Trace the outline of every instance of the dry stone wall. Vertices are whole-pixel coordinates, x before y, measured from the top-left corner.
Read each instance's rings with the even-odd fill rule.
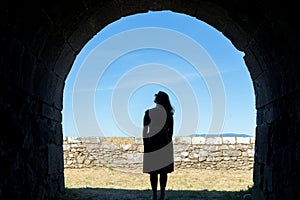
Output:
[[[175,168],[217,169],[233,169],[252,170],[254,162],[254,152],[255,138],[251,137],[176,137],[173,139],[174,147]],[[66,137],[63,144],[64,154],[64,168],[80,168],[101,167],[118,168],[116,169],[142,171],[143,149],[142,138],[115,138],[93,137]]]

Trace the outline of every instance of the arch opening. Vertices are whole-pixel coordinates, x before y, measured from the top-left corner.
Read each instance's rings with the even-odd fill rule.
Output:
[[[191,131],[184,130],[179,133],[179,128],[177,128],[177,132],[175,136],[204,136],[217,136],[234,137],[243,136],[250,136],[254,137],[255,116],[254,109],[254,92],[251,83],[250,77],[242,58],[243,54],[235,50],[228,40],[225,40],[222,34],[214,30],[205,23],[185,15],[168,11],[162,11],[158,12],[151,12],[150,15],[156,20],[152,21],[148,18],[142,20],[132,19],[114,22],[115,27],[102,29],[87,45],[87,48],[83,48],[82,57],[79,53],[80,60],[75,60],[74,66],[76,70],[73,73],[71,70],[72,78],[66,87],[73,90],[74,93],[76,89],[84,92],[89,91],[100,94],[91,96],[96,99],[93,105],[94,112],[103,109],[107,114],[114,112],[112,108],[109,109],[107,105],[114,106],[111,102],[113,97],[113,92],[117,91],[120,89],[124,90],[125,85],[132,85],[126,89],[131,96],[128,98],[117,98],[123,101],[116,104],[122,105],[124,101],[131,102],[135,97],[135,105],[139,105],[143,103],[147,102],[147,98],[142,101],[138,101],[134,95],[140,97],[147,96],[149,101],[146,105],[139,106],[142,115],[144,110],[152,104],[152,95],[160,90],[168,90],[173,95],[171,100],[176,100],[184,98],[193,99],[186,96],[187,89],[176,90],[177,86],[184,83],[184,81],[193,82],[188,84],[193,93],[202,93],[195,98],[197,102],[217,96],[211,95],[214,91],[206,84],[217,83],[209,82],[206,76],[212,76],[215,74],[208,74],[208,72],[214,72],[219,73],[221,83],[225,84],[223,81],[227,81],[226,84],[223,89],[230,92],[223,101],[230,102],[234,98],[241,97],[247,93],[251,94],[242,97],[246,99],[235,100],[226,110],[233,110],[233,105],[242,108],[247,104],[247,110],[243,114],[233,111],[228,114],[235,117],[225,119],[225,125],[229,120],[232,123],[237,120],[243,121],[241,116],[247,115],[247,112],[253,112],[248,115],[252,115],[252,119],[248,117],[247,123],[252,120],[252,127],[248,129],[247,133],[240,131],[233,131],[227,128],[226,135],[222,135],[220,132],[211,132],[208,134],[209,127],[202,128],[201,132],[199,131],[199,121],[208,120],[204,123],[210,124],[209,119],[201,118],[204,120],[196,120],[196,126],[198,129]],[[205,55],[199,56],[209,68],[212,63],[215,71],[199,69],[193,65],[200,63],[195,62],[192,57],[188,57],[183,53],[180,55],[174,47],[157,46],[153,45],[145,46],[141,45],[132,49],[129,47],[127,51],[119,53],[117,57],[108,62],[109,66],[105,67],[101,66],[104,62],[97,62],[96,59],[102,59],[101,53],[105,55],[105,51],[119,51],[113,48],[125,48],[119,46],[124,45],[130,46],[128,43],[134,43],[138,40],[136,34],[133,41],[129,34],[126,43],[119,40],[123,37],[118,38],[118,34],[122,34],[122,32],[130,32],[130,30],[136,30],[144,29],[143,32],[146,36],[153,30],[153,27],[157,28],[159,35],[163,34],[164,29],[171,29],[169,32],[169,37],[175,34],[185,35],[192,43],[203,43],[196,50]],[[79,132],[70,136],[89,137],[93,136],[100,137],[140,137],[141,131],[137,131],[133,129],[130,131],[119,130],[118,123],[113,131],[109,130],[104,126],[105,132],[101,126],[101,120],[110,118],[112,120],[104,122],[111,128],[113,123],[116,123],[113,115],[108,116],[106,115],[101,119],[96,120],[99,125],[96,129],[102,128],[100,131],[91,131],[90,134],[85,132],[82,134]],[[84,89],[76,87],[76,79],[79,76],[74,73],[81,73],[80,68],[86,67],[85,65],[89,66],[89,80],[94,73],[101,77],[94,81],[95,88],[89,90],[88,86],[92,86],[90,80]],[[204,111],[204,104],[212,105],[211,100],[206,100],[202,105],[200,115],[208,117],[211,109]],[[171,85],[166,80],[166,76],[160,75],[175,71],[174,75],[170,79]],[[64,95],[66,104],[64,108],[71,105],[72,99]],[[135,113],[138,117],[135,122],[138,127],[143,116]],[[199,118],[199,113],[191,113],[187,118]],[[117,46],[110,47],[104,44],[109,40],[116,40],[110,43]],[[195,52],[192,45],[188,47],[192,49],[187,52],[195,56]],[[175,38],[172,42],[182,44],[189,40],[179,41]],[[157,23],[157,19],[163,20],[164,17],[169,18],[163,23]],[[172,21],[176,21],[182,25],[175,24],[165,27]],[[189,23],[194,27],[200,26],[199,29],[189,27],[184,23]],[[99,72],[95,70],[98,67],[104,67],[103,71]],[[233,87],[234,82],[239,82],[239,87]],[[176,102],[176,108],[182,108],[183,106]],[[156,72],[152,76],[150,71],[160,71],[161,74]],[[136,14],[142,18],[148,14]],[[205,62],[205,59],[212,59],[211,63]],[[84,84],[86,79],[82,79],[79,83]],[[185,111],[179,109],[179,116]],[[127,107],[131,106],[135,109],[134,105],[128,103]],[[215,47],[218,47],[218,51],[212,52]],[[183,92],[185,97],[181,96],[178,93]],[[198,108],[198,103],[191,106]],[[176,80],[180,84],[173,85]],[[113,113],[118,115],[119,109]],[[131,112],[131,120],[135,117]],[[97,106],[102,101],[103,106]],[[72,104],[72,106],[79,106],[79,104]],[[130,112],[129,108],[123,112]],[[176,121],[183,121],[178,117]],[[127,27],[121,24],[130,24]],[[183,45],[181,49],[187,50]],[[79,131],[73,127],[74,132]],[[92,63],[93,62],[97,63],[94,67]],[[193,76],[190,80],[187,76]],[[202,36],[197,38],[198,33]],[[237,121],[235,126],[240,125]],[[190,18],[188,20],[179,18]],[[141,71],[134,71],[138,69],[139,67]],[[84,124],[90,126],[89,122]],[[131,134],[134,132],[138,132],[138,134]],[[146,37],[142,40],[150,39]],[[244,133],[240,135],[234,133]],[[68,164],[69,168],[73,164]],[[135,80],[140,78],[142,81]],[[192,84],[200,87],[191,86]],[[111,135],[110,133],[119,132]],[[87,61],[90,58],[92,62]],[[192,96],[197,94],[188,94]],[[135,17],[131,15],[129,18]],[[141,89],[143,93],[139,93]],[[252,106],[252,110],[248,108]],[[79,166],[83,166],[82,162]],[[231,123],[231,128],[234,127]],[[223,65],[221,66],[214,66],[216,65]],[[123,79],[127,81],[122,82]],[[101,118],[101,111],[99,115]],[[82,140],[84,144],[85,139]],[[136,82],[131,83],[133,80]],[[204,48],[202,45],[206,45]],[[147,76],[141,74],[147,74]],[[110,90],[107,96],[108,90]],[[139,151],[137,154],[141,154]]]
[[[243,53],[239,52],[222,34],[203,22],[181,14],[176,14],[170,11],[160,11],[147,14],[138,14],[113,23],[110,28],[105,28],[96,35],[86,46],[73,65],[74,69],[67,80],[65,92],[65,113],[69,114],[68,119],[75,123],[65,122],[68,126],[73,127],[67,130],[68,134],[72,132],[71,136],[78,136],[78,130],[76,130],[75,114],[70,112],[77,102],[74,103],[74,95],[68,93],[75,93],[79,90],[90,90],[94,95],[89,97],[96,99],[88,101],[94,105],[90,106],[94,113],[89,113],[90,115],[97,115],[100,97],[106,98],[105,107],[112,107],[113,90],[123,89],[125,84],[129,85],[127,91],[135,99],[133,94],[142,96],[146,94],[136,93],[143,90],[144,85],[158,85],[152,87],[149,99],[151,103],[152,95],[159,87],[175,91],[174,102],[179,99],[188,98],[187,102],[194,99],[199,102],[203,102],[201,106],[193,104],[194,108],[201,110],[201,113],[192,113],[189,118],[202,118],[194,122],[204,121],[201,126],[208,123],[207,127],[202,127],[197,130],[186,130],[187,134],[180,131],[179,135],[183,135],[203,133],[240,132],[250,136],[254,136],[255,122],[254,92],[249,73],[243,59]],[[172,46],[151,44],[157,38],[149,36],[155,32],[164,40],[168,37],[172,37],[168,42],[178,43],[180,48],[176,49]],[[174,80],[165,80],[161,74],[149,74],[150,78],[145,76],[151,67],[158,71],[172,72]],[[215,109],[213,103],[220,103],[219,109],[224,111],[213,114],[224,115],[231,115],[227,116],[224,123],[224,117],[210,116]],[[213,117],[221,120],[217,131],[209,127]],[[97,131],[90,131],[89,136],[102,136],[103,132],[99,127]],[[104,58],[106,50],[110,55],[112,51],[118,52],[114,56],[108,55],[109,61],[97,61]],[[188,81],[187,88],[176,91],[175,87]],[[134,120],[134,125],[140,125],[141,114],[134,112],[138,116]],[[182,115],[182,106],[179,101],[176,106],[179,110],[178,116]],[[182,93],[187,96],[188,86],[192,93],[199,93],[184,98]],[[170,23],[173,19],[179,21],[181,25]],[[214,88],[208,84],[220,84],[219,88]],[[101,118],[96,116],[96,123],[101,124]],[[171,82],[178,81],[178,85],[167,85]],[[141,99],[137,104],[145,104],[146,100]],[[165,22],[157,23],[158,18],[165,19]],[[213,81],[209,80],[208,76],[217,76]],[[150,105],[142,105],[140,110],[144,110]],[[230,130],[227,126],[235,127],[240,126],[235,130]],[[131,104],[133,99],[128,98],[124,100]],[[143,68],[147,69],[135,72],[136,68]],[[120,127],[116,127],[113,132],[119,132]],[[223,102],[212,99],[221,97]],[[182,46],[184,42],[190,42],[186,47]],[[133,79],[140,83],[129,83]],[[106,108],[107,111],[112,113],[112,108]],[[137,34],[144,34],[139,40]],[[242,107],[246,109],[245,113],[241,113]],[[104,92],[109,91],[109,95],[104,96]],[[123,112],[133,112],[129,108]],[[131,132],[140,132],[132,128]],[[193,48],[194,42],[199,46]],[[174,74],[179,74],[180,77],[174,77]],[[94,80],[86,83],[86,79]],[[119,83],[121,79],[128,81]],[[243,123],[243,117],[248,117]],[[111,120],[109,124],[117,123]],[[248,126],[243,131],[242,126]],[[79,88],[79,84],[86,85]],[[116,118],[112,116],[102,118]],[[97,73],[93,78],[92,73]],[[235,82],[240,82],[237,87]],[[124,38],[130,41],[124,42]],[[188,57],[187,53],[193,55]],[[147,79],[142,81],[136,79]],[[176,34],[181,35],[176,38]],[[175,41],[180,39],[185,41]],[[141,41],[148,44],[139,43]],[[178,121],[183,121],[177,117]],[[107,132],[112,132],[106,128]],[[131,134],[128,130],[126,134]],[[121,132],[119,136],[124,136]]]

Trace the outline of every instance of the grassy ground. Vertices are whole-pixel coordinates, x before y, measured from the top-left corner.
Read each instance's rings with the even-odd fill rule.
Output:
[[[119,170],[107,168],[93,168],[91,169],[65,169],[65,182],[66,192],[57,199],[62,200],[116,200],[135,199],[133,200],[144,199],[149,199],[151,196],[151,189],[149,179],[149,175],[138,172],[127,172]],[[250,189],[252,185],[252,171],[224,170],[175,169],[175,171],[169,175],[167,187],[167,195],[169,200],[208,199],[233,200],[242,199],[244,194],[251,193]]]

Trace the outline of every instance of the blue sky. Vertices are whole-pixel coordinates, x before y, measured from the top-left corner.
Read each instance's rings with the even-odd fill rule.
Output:
[[[198,133],[242,133],[254,136],[256,115],[254,91],[249,73],[243,59],[244,53],[238,51],[224,35],[206,23],[184,14],[175,13],[168,11],[161,11],[134,15],[122,18],[104,28],[88,42],[78,55],[67,78],[64,91],[63,114],[63,130],[64,136],[94,136],[117,137],[140,137],[144,111],[154,106],[154,94],[161,90],[168,92],[172,104],[175,110],[175,136],[181,136]]]

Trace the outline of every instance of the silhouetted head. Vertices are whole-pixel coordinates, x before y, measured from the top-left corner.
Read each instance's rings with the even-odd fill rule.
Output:
[[[174,113],[173,112],[174,110],[172,106],[171,105],[168,94],[162,91],[159,91],[156,95],[155,93],[155,97],[154,102],[163,106],[166,110],[166,111]]]

